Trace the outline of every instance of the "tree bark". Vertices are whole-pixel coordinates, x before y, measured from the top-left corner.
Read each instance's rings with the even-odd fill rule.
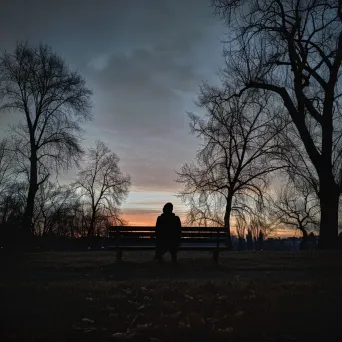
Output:
[[[298,228],[301,232],[303,236],[302,235],[303,240],[304,240],[306,241],[308,237],[308,234],[305,228],[301,226],[298,227]]]
[[[334,180],[327,177],[322,177],[320,180],[320,204],[321,210],[320,233],[319,241],[318,245],[320,249],[333,249],[337,248],[338,230],[338,220],[339,198],[340,195]]]
[[[301,232],[303,236],[302,235],[302,240],[300,244],[300,250],[306,250],[308,245],[308,234],[306,230],[301,224],[300,222],[300,226],[299,224],[298,228]]]
[[[34,234],[33,218],[34,208],[34,203],[36,194],[38,190],[37,171],[37,157],[35,153],[31,153],[30,164],[30,180],[28,193],[26,201],[26,205],[24,214],[23,219],[23,225],[24,231],[30,235]]]
[[[231,238],[230,223],[230,217],[232,205],[232,196],[228,196],[227,201],[225,214],[224,219],[224,226],[227,233],[227,249],[229,250],[233,250],[233,247]]]
[[[95,225],[96,214],[96,210],[92,210],[92,215],[89,228],[88,232],[88,236],[90,236],[94,235]]]

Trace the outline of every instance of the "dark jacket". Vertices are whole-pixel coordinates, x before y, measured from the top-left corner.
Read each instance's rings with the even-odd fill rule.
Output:
[[[173,213],[163,213],[157,218],[156,227],[156,235],[157,241],[164,243],[171,244],[179,244],[181,237],[181,223],[180,218]]]

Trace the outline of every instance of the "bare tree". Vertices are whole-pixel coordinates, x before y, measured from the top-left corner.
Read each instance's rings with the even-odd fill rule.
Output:
[[[286,179],[286,184],[276,190],[275,199],[270,197],[269,203],[271,210],[271,215],[278,220],[279,224],[294,228],[299,230],[303,237],[303,241],[302,246],[306,245],[309,231],[316,230],[319,228],[320,211],[319,200],[319,179],[316,170],[307,154],[303,143],[293,123],[289,122],[278,136],[281,147],[281,151],[278,155],[280,163],[285,164],[280,177]]]
[[[204,144],[197,155],[196,162],[189,164],[185,163],[178,174],[178,182],[185,184],[179,195],[184,202],[191,205],[190,213],[197,212],[197,218],[207,219],[210,212],[211,222],[217,213],[217,208],[223,208],[222,220],[228,236],[228,248],[232,248],[230,226],[231,212],[239,213],[248,210],[247,201],[255,201],[263,197],[264,191],[268,188],[270,173],[278,169],[272,162],[272,155],[276,148],[274,138],[276,134],[273,130],[272,121],[272,114],[267,105],[267,97],[257,99],[240,97],[240,98],[233,97],[228,101],[222,100],[222,92],[218,89],[206,86],[202,88],[202,94],[199,99],[199,105],[206,109],[206,119],[201,118],[193,114],[190,114],[192,133],[203,139]]]
[[[73,188],[66,186],[60,186],[49,181],[46,181],[39,189],[36,197],[33,223],[34,221],[35,231],[38,235],[50,235],[48,234],[61,235],[58,231],[58,222],[64,217],[71,215],[71,208],[73,203],[76,199],[76,195]]]
[[[309,232],[317,229],[319,220],[320,209],[318,200],[316,195],[312,190],[304,181],[302,184],[295,184],[289,180],[285,185],[281,186],[276,193],[276,197],[272,204],[272,214],[279,224],[298,229],[302,234],[304,242],[306,242]]]
[[[119,218],[119,213],[118,209],[128,193],[130,186],[130,176],[122,173],[119,167],[119,159],[116,154],[111,152],[110,150],[103,142],[97,141],[94,148],[88,148],[87,161],[85,166],[78,174],[78,179],[73,185],[81,191],[82,198],[88,203],[91,211],[91,217],[88,231],[88,235],[94,234],[97,221],[102,217],[112,218],[117,221]]]
[[[245,242],[245,238],[248,226],[247,219],[244,213],[241,213],[235,216],[235,231],[237,235],[238,239],[238,249],[240,250],[244,250]]]
[[[24,220],[24,227],[33,233],[33,217],[35,197],[40,185],[44,183],[53,172],[57,172],[61,168],[65,170],[78,161],[83,151],[80,144],[80,136],[81,132],[80,123],[90,118],[90,99],[91,91],[86,88],[84,79],[77,73],[70,71],[61,58],[47,46],[41,44],[38,48],[25,44],[19,44],[13,53],[5,52],[0,59],[0,92],[1,110],[11,110],[21,114],[22,118],[19,124],[13,128],[13,136],[16,153],[21,170],[26,173],[29,183]]]
[[[235,217],[235,227],[236,233],[239,239],[244,239],[247,231],[248,224],[245,215],[241,214]]]
[[[77,200],[72,203],[71,204],[70,209],[72,220],[70,224],[70,236],[75,237],[77,237],[86,236],[88,232],[90,219],[88,218],[90,217],[89,210],[89,206],[83,201],[79,198]]]
[[[10,182],[12,170],[13,165],[10,151],[8,141],[4,138],[0,143],[0,191],[4,191],[9,182]]]
[[[225,199],[221,194],[210,191],[206,191],[202,190],[201,192],[197,193],[190,192],[185,195],[184,191],[177,195],[188,205],[189,209],[186,215],[186,224],[193,226],[216,227],[224,227],[224,217]]]
[[[251,231],[253,238],[256,242],[261,234],[263,238],[267,238],[271,234],[277,229],[277,221],[272,218],[269,214],[262,211],[258,211],[251,214],[250,213],[249,222],[249,230]]]
[[[27,191],[27,184],[23,182],[13,182],[13,179],[5,185],[0,194],[0,225],[2,230],[1,234],[11,235],[15,235],[20,232],[18,228],[22,220],[25,208],[26,195]]]
[[[231,39],[225,52],[227,60],[225,74],[227,84],[235,83],[237,95],[253,90],[267,91],[276,95],[283,104],[298,132],[307,154],[317,173],[319,184],[319,194],[321,210],[320,235],[320,248],[334,248],[337,242],[339,197],[342,190],[342,160],[341,135],[342,131],[341,106],[342,18],[342,5],[340,0],[212,0],[216,13],[222,15],[231,29]]]
[[[285,166],[281,169],[282,173],[279,175],[283,180],[284,176],[290,183],[295,184],[306,191],[309,191],[319,197],[319,179],[316,170],[306,152],[302,141],[297,131],[292,123],[287,123],[279,134],[278,138],[280,149],[279,154],[277,155],[279,163]]]

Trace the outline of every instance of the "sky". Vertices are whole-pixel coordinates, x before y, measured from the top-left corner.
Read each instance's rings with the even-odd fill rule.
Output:
[[[85,125],[84,146],[91,147],[97,139],[105,142],[119,157],[122,171],[131,175],[132,185],[129,195],[122,208],[124,217],[132,225],[153,225],[164,204],[170,201],[174,204],[174,211],[184,219],[186,208],[175,195],[180,189],[181,185],[175,182],[176,172],[184,162],[192,161],[199,146],[197,139],[190,134],[187,112],[201,113],[194,103],[201,83],[218,84],[217,70],[223,66],[222,43],[227,30],[219,20],[215,18],[207,0],[58,0],[0,0],[0,50],[12,50],[17,42],[24,41],[34,44],[45,43],[51,46],[73,70],[77,70],[86,80],[88,86],[93,92],[93,121]],[[13,121],[14,115],[0,115],[1,130]],[[63,176],[63,182],[71,182],[77,174],[75,170]]]

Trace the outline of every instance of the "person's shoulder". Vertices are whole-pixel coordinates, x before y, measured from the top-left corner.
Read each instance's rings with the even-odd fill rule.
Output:
[[[174,219],[180,222],[180,217],[176,215],[175,214]]]

